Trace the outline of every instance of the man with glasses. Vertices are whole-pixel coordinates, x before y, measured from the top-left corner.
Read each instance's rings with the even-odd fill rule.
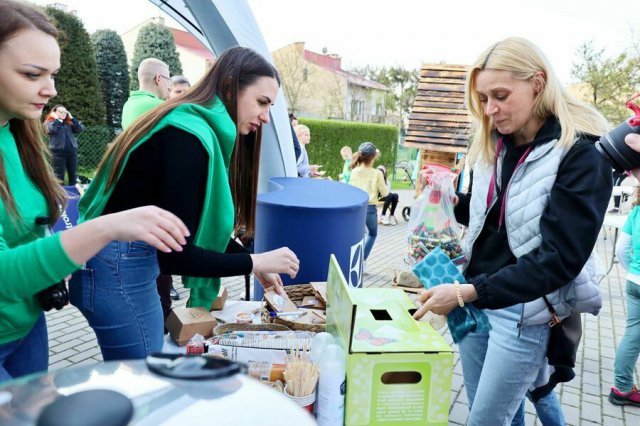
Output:
[[[139,90],[130,92],[130,96],[123,108],[122,115],[122,128],[124,129],[139,117],[151,109],[160,104],[168,97],[170,78],[169,68],[167,64],[155,58],[147,58],[141,62],[138,68],[138,74]]]

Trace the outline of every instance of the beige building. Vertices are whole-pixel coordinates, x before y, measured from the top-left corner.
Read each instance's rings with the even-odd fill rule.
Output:
[[[306,50],[302,41],[284,47],[273,52],[273,59],[281,75],[283,87],[290,112],[303,117],[327,119],[336,119],[365,122],[384,123],[386,118],[385,99],[388,90],[386,86],[345,71],[341,67],[341,58],[334,54],[322,54]]]
[[[168,27],[173,34],[183,71],[183,75],[189,79],[192,84],[201,78],[209,69],[215,61],[215,56],[196,38],[186,31]],[[133,55],[134,48],[140,29],[149,23],[164,24],[164,19],[161,17],[154,17],[143,22],[131,29],[121,34],[121,36],[130,66]]]

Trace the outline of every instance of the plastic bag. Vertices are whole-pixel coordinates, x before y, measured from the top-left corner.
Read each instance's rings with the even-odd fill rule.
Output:
[[[411,214],[408,225],[408,252],[405,258],[406,263],[412,265],[420,261],[435,248],[439,247],[454,263],[459,264],[464,261],[460,242],[461,233],[455,218],[453,200],[455,194],[453,183],[457,175],[446,167],[438,165],[428,165],[420,172],[420,180],[423,190],[421,194],[415,201],[411,209]]]

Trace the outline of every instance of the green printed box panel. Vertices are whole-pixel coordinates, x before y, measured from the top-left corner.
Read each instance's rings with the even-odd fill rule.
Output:
[[[410,310],[415,309],[415,305],[402,289],[379,289],[367,288],[365,289],[349,289],[351,299],[356,306],[355,322],[353,328],[353,337],[351,343],[351,352],[383,352],[387,353],[404,352],[450,352],[451,348],[442,337],[429,323],[416,321],[410,314]]]
[[[446,425],[449,411],[451,382],[453,363],[453,353],[435,354],[412,354],[385,354],[376,356],[367,354],[353,354],[348,357],[346,411],[345,424],[350,426],[371,425],[401,426],[414,425]]]

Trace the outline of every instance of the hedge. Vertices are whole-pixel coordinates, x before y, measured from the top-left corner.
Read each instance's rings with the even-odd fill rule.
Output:
[[[395,126],[341,121],[300,118],[299,123],[309,127],[312,141],[306,146],[310,164],[318,164],[323,166],[321,170],[325,170],[327,175],[336,181],[342,170],[344,162],[340,154],[342,146],[350,146],[354,154],[362,142],[368,141],[373,143],[381,153],[375,165],[383,165],[387,168],[388,173],[392,171],[395,164],[396,148],[398,137],[398,130]]]
[[[115,133],[114,129],[108,126],[87,126],[83,132],[78,135],[78,167],[87,170],[95,169],[106,151],[108,143],[112,142],[115,137]]]

